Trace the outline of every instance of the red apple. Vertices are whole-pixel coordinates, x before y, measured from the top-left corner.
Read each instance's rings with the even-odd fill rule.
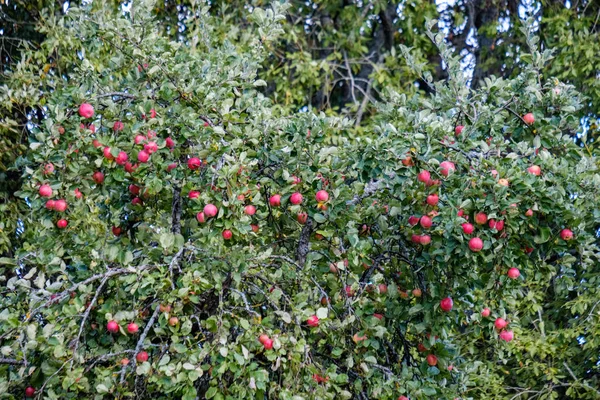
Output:
[[[31,398],[34,397],[36,391],[37,390],[33,387],[30,386],[25,389],[25,397]]]
[[[250,216],[254,215],[256,212],[256,207],[252,205],[248,205],[244,207],[244,213]]]
[[[492,229],[497,229],[495,230],[500,231],[503,229],[504,225],[504,221],[500,220],[501,221],[497,221],[494,219],[490,219],[488,224],[491,230]]]
[[[116,132],[122,131],[124,128],[124,124],[120,121],[115,121],[113,125],[113,130]]]
[[[507,275],[510,279],[516,279],[520,276],[520,272],[519,269],[513,267],[508,270]]]
[[[211,218],[216,216],[218,212],[218,208],[215,205],[211,204],[206,204],[203,210],[204,214],[207,218]]]
[[[352,297],[354,295],[354,291],[350,285],[346,285],[345,288],[345,292],[347,297]]]
[[[353,341],[356,343],[363,341],[367,339],[367,335],[359,336],[358,333],[355,333],[353,336]]]
[[[158,145],[153,141],[150,142],[144,145],[144,150],[150,155],[154,153],[158,150]]]
[[[262,344],[264,344],[265,341],[270,339],[268,335],[264,334],[263,334],[259,336],[259,342]]]
[[[380,294],[386,294],[388,289],[386,284],[382,284],[384,283],[380,284],[379,283],[378,287]]]
[[[165,141],[165,143],[166,147],[171,149],[175,147],[175,143],[171,137],[167,137]]]
[[[139,363],[143,363],[147,361],[149,357],[147,352],[145,351],[140,351],[136,356],[136,361]]]
[[[455,164],[449,161],[443,161],[440,165],[440,171],[442,175],[446,177],[456,170]]]
[[[402,160],[402,164],[407,167],[412,166],[415,164],[410,156],[408,156]]]
[[[411,236],[411,240],[413,243],[420,244],[421,235],[418,235],[414,234]]]
[[[232,237],[232,231],[230,230],[224,230],[222,233],[222,237],[226,240],[230,240]]]
[[[82,192],[78,189],[80,188],[76,188],[74,191],[74,194],[77,199],[81,199],[82,197]]]
[[[96,184],[102,184],[104,181],[104,175],[101,171],[97,171],[93,173],[92,178]]]
[[[49,163],[44,166],[44,170],[43,171],[44,175],[48,175],[53,173],[55,169],[53,164],[51,163]]]
[[[417,177],[417,178],[420,182],[427,183],[430,181],[430,172],[426,170],[421,170],[423,171],[420,171]]]
[[[133,200],[132,198],[132,205],[142,205],[143,202],[142,202],[141,198],[137,197],[136,196]]]
[[[262,344],[266,350],[271,350],[273,347],[273,340],[269,338],[267,338]]]
[[[532,214],[534,214],[532,209],[528,209],[525,214],[525,216],[530,217],[534,215]]]
[[[122,366],[125,366],[129,364],[130,362],[130,360],[126,358],[122,358],[120,362]]]
[[[290,202],[294,205],[298,205],[302,203],[303,197],[301,193],[297,192],[296,192],[292,194],[290,198]]]
[[[497,318],[494,323],[495,327],[497,330],[501,330],[505,328],[508,324],[503,318]]]
[[[438,361],[436,356],[432,354],[429,354],[426,358],[428,365],[432,366],[436,366]]]
[[[455,127],[455,133],[456,135],[460,135],[464,128],[464,127],[465,126],[459,125]]]
[[[482,212],[476,214],[474,219],[477,224],[482,225],[486,223],[488,219],[486,214]]]
[[[421,235],[419,239],[419,243],[424,246],[430,244],[431,240],[431,237],[428,235]]]
[[[484,308],[481,312],[481,316],[485,318],[489,317],[491,312],[489,308],[485,307],[487,308]]]
[[[426,216],[422,216],[420,219],[420,225],[425,229],[429,229],[432,225],[432,220],[430,217]]]
[[[111,148],[107,146],[108,147],[104,147],[103,152],[104,157],[108,160],[113,160],[114,158],[114,157],[111,153]]]
[[[67,202],[63,199],[58,199],[60,200],[56,200],[54,204],[54,210],[60,212],[64,212],[67,208]]]
[[[561,230],[560,235],[561,239],[568,241],[572,239],[573,237],[573,233],[570,229],[566,229]]]
[[[440,307],[444,312],[448,312],[452,310],[453,306],[453,300],[449,297],[445,298],[440,301]]]
[[[414,226],[418,224],[420,218],[416,216],[410,216],[408,219],[408,224],[412,226]]]
[[[430,194],[432,195],[428,195],[426,200],[427,204],[431,206],[435,206],[438,204],[439,200],[439,196],[436,194]]]
[[[67,227],[68,223],[68,221],[64,219],[61,219],[57,221],[57,226],[59,229],[63,229]]]
[[[383,315],[378,313],[374,313],[373,316],[374,317],[380,320],[384,319],[383,318]]]
[[[119,326],[117,322],[113,320],[107,322],[107,331],[109,331],[111,333],[117,333],[119,330]]]
[[[324,190],[321,190],[317,192],[315,197],[316,197],[317,202],[327,202],[329,198],[329,194],[328,192]]]
[[[258,233],[259,231],[259,226],[254,224],[251,224],[251,228],[254,233]]]
[[[52,193],[52,189],[49,185],[45,184],[41,186],[40,185],[39,192],[40,196],[45,197],[51,197],[53,192]]]
[[[55,201],[53,200],[48,200],[45,205],[45,208],[49,210],[54,210],[55,205]]]
[[[58,129],[59,134],[62,135],[65,133],[65,128],[63,126],[59,126]]]
[[[269,202],[272,208],[273,207],[279,207],[281,204],[281,196],[277,194],[273,195],[269,198]]]
[[[137,145],[142,143],[147,140],[146,136],[139,134],[137,134],[134,138],[134,143]]]
[[[130,193],[133,195],[139,195],[140,191],[140,187],[134,184],[130,184],[128,188]]]
[[[148,162],[150,155],[147,151],[143,150],[142,150],[138,152],[137,159],[139,162],[144,163]]]
[[[203,212],[199,212],[198,214],[197,212],[196,219],[197,219],[199,223],[204,223],[206,219],[205,218],[205,214]]]
[[[507,179],[501,178],[503,179],[499,179],[498,182],[499,185],[507,187],[509,186],[509,181]]]
[[[418,298],[422,296],[422,292],[421,289],[417,288],[413,289],[412,292],[413,296]]]
[[[119,236],[122,232],[122,229],[121,228],[117,226],[113,226],[112,229],[112,231],[115,236]]]
[[[531,125],[535,122],[535,118],[533,114],[532,113],[528,113],[523,116],[523,120],[524,120],[526,124]]]
[[[171,171],[177,167],[177,164],[176,163],[172,163],[167,166],[167,171]]]
[[[308,217],[307,213],[298,213],[297,217],[297,221],[301,224],[305,224],[307,220]]]
[[[200,159],[196,157],[193,157],[189,159],[187,163],[189,169],[192,170],[196,170],[200,168],[202,164],[202,163]]]
[[[464,233],[468,235],[472,234],[473,230],[474,230],[474,226],[472,224],[468,223],[463,223],[461,226],[463,230]]]
[[[471,251],[475,252],[479,252],[483,247],[483,242],[480,238],[476,237],[470,239],[468,245]]]
[[[173,327],[177,325],[179,321],[177,317],[173,316],[174,317],[169,318],[168,324]]]
[[[504,331],[500,332],[500,339],[504,340],[505,342],[509,342],[513,340],[514,339],[514,335],[513,331],[503,330]]]
[[[541,169],[540,167],[536,165],[533,165],[529,167],[528,166],[527,171],[531,174],[532,174],[536,176],[540,176],[541,174]]]
[[[138,325],[135,323],[132,322],[127,325],[127,329],[128,333],[133,334],[137,333],[139,329]]]
[[[92,118],[94,114],[94,110],[93,106],[87,103],[82,103],[80,106],[78,111],[80,116],[87,119]]]
[[[311,315],[307,320],[307,325],[310,327],[317,327],[319,324],[319,318],[315,315]]]
[[[120,151],[116,159],[116,163],[119,165],[125,165],[128,159],[128,156],[126,152],[122,151]]]

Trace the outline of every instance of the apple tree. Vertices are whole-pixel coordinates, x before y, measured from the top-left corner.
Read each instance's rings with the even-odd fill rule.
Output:
[[[11,72],[11,85],[3,88],[2,98],[37,96],[46,116],[41,125],[34,126],[27,156],[17,160],[25,175],[18,196],[27,211],[14,218],[19,244],[12,257],[3,257],[0,339],[0,391],[10,398],[204,398],[341,399],[597,398],[600,321],[597,236],[600,181],[597,160],[573,142],[581,96],[569,85],[546,79],[539,73],[552,54],[536,50],[536,38],[528,34],[532,54],[521,55],[528,66],[513,80],[489,78],[475,91],[469,89],[459,63],[439,36],[430,35],[447,65],[449,80],[435,83],[405,47],[403,55],[434,94],[408,96],[390,91],[364,135],[356,135],[353,120],[309,113],[281,115],[261,91],[260,66],[280,33],[285,7],[253,8],[249,17],[259,35],[237,36],[236,43],[212,33],[218,23],[204,8],[193,18],[204,33],[188,42],[176,42],[163,35],[151,15],[152,1],[145,1],[126,15],[98,1],[44,22],[45,41]],[[50,57],[54,61],[48,70],[40,69]]]

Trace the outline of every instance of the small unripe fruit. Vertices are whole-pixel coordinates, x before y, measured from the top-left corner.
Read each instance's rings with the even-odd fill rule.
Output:
[[[488,219],[486,214],[482,212],[476,214],[474,219],[477,224],[482,225],[486,223]]]
[[[531,125],[535,122],[535,118],[533,114],[532,113],[528,113],[523,116],[523,120],[524,120],[526,124]]]
[[[463,230],[464,233],[468,235],[472,234],[473,230],[474,230],[474,226],[472,224],[468,223],[463,223],[461,226]]]
[[[481,312],[481,316],[485,318],[489,317],[491,312],[489,308],[485,307],[487,308],[484,308]]]
[[[428,205],[435,206],[438,204],[439,200],[439,196],[436,194],[430,194],[432,195],[428,195],[426,201]]]
[[[115,333],[119,331],[119,326],[117,322],[113,320],[107,322],[107,330],[108,331],[111,333]]]
[[[315,315],[311,315],[307,320],[307,325],[310,327],[317,327],[319,324],[319,318]]]
[[[121,359],[121,362],[120,362],[122,366],[125,366],[129,364],[130,362],[130,360],[126,358]]]
[[[211,204],[206,204],[203,210],[205,217],[210,218],[214,217],[216,216],[218,212],[218,208],[215,205]]]
[[[513,340],[514,339],[514,335],[513,331],[509,331],[505,330],[500,333],[500,339],[501,339],[506,342],[509,342]]]
[[[133,334],[137,333],[139,329],[139,328],[137,324],[132,322],[127,325],[127,329],[128,333]]]
[[[40,196],[45,197],[51,197],[53,192],[52,193],[52,189],[49,185],[45,184],[41,186],[40,185],[39,192]]]
[[[298,205],[302,203],[303,197],[301,193],[297,192],[296,192],[292,194],[290,198],[290,202],[294,205]]]
[[[277,194],[273,195],[269,198],[269,202],[272,208],[273,207],[279,207],[281,204],[281,196]]]
[[[68,223],[68,221],[64,219],[61,219],[57,221],[57,226],[59,229],[63,229],[67,227]]]
[[[520,272],[519,269],[515,268],[510,268],[507,273],[507,276],[511,279],[516,279],[520,276]]]
[[[82,103],[84,104],[81,104],[78,111],[80,116],[87,119],[91,118],[94,114],[94,110],[93,106],[87,103]]]
[[[316,197],[317,202],[327,202],[329,198],[329,194],[328,192],[324,190],[321,190],[317,192],[315,197]]]
[[[569,229],[563,229],[562,231],[561,229],[560,236],[562,240],[568,241],[572,239],[573,237],[573,232]]]
[[[430,217],[426,216],[422,216],[420,219],[420,225],[425,229],[429,229],[432,225],[432,220]]]
[[[92,178],[96,184],[102,184],[104,181],[104,175],[101,171],[97,171],[93,173]]]
[[[63,126],[59,126],[58,129],[59,134],[62,135],[65,133],[65,128]]]
[[[438,361],[436,356],[432,354],[429,354],[426,358],[428,365],[432,366],[436,366]]]
[[[417,178],[420,182],[427,183],[430,181],[430,172],[426,170],[421,170],[423,171],[420,171],[417,177]]]
[[[147,361],[149,357],[147,352],[145,351],[140,351],[136,356],[136,361],[139,363],[143,363]]]
[[[308,216],[307,213],[298,213],[297,217],[297,221],[301,224],[305,224],[307,221]]]
[[[199,158],[195,157],[191,158],[190,158],[187,163],[189,169],[192,170],[196,170],[200,168],[202,164],[201,160]]]
[[[169,325],[173,327],[177,325],[179,321],[178,318],[173,316],[174,317],[169,318],[169,322],[168,320]]]
[[[468,245],[471,251],[476,252],[482,250],[483,246],[483,242],[480,238],[476,237],[470,239]]]
[[[453,300],[449,297],[445,298],[440,301],[440,307],[444,312],[448,312],[452,310],[453,306]]]
[[[497,318],[494,323],[495,327],[497,330],[501,330],[505,328],[508,325],[506,321],[502,318]]]

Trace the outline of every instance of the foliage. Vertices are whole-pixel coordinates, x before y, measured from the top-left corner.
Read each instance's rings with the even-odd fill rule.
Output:
[[[0,317],[0,392],[19,399],[30,384],[39,398],[66,399],[79,397],[154,398],[315,398],[444,399],[495,398],[598,399],[599,310],[597,225],[600,178],[597,159],[571,141],[579,126],[581,99],[573,86],[542,78],[551,52],[540,52],[532,32],[525,33],[532,52],[521,57],[527,65],[515,79],[487,78],[478,89],[469,89],[458,60],[441,36],[428,33],[447,66],[448,81],[430,80],[423,58],[399,47],[412,73],[430,88],[430,95],[389,90],[364,135],[355,136],[354,120],[324,114],[288,113],[263,94],[269,84],[258,76],[275,43],[288,33],[281,28],[285,7],[253,8],[247,17],[249,34],[220,32],[220,18],[203,7],[194,22],[198,40],[188,43],[170,39],[152,16],[153,1],[144,1],[127,15],[100,1],[62,15],[48,15],[41,32],[46,36],[39,50],[27,50],[0,93],[1,101],[15,97],[37,99],[45,117],[31,131],[28,154],[17,160],[23,172],[19,207],[28,211],[6,218],[20,227],[15,257],[2,257],[3,281]],[[52,200],[66,199],[66,211],[49,210],[39,188],[46,183],[52,187]],[[504,317],[515,340],[501,341],[493,320]],[[475,213],[482,213],[505,226],[474,223]],[[89,102],[96,111],[91,119],[80,115],[79,106]],[[468,243],[473,236],[482,239],[484,249],[472,252]],[[453,310],[443,312],[440,300],[453,298]],[[474,233],[464,234],[462,223],[475,224]],[[521,271],[517,280],[506,276],[511,267]],[[148,162],[137,161],[142,150],[151,152]],[[108,321],[119,323],[119,332],[108,332]],[[273,341],[271,348],[258,340],[263,333]],[[210,219],[207,204],[216,205],[218,214]],[[203,161],[196,169],[187,167],[194,157]],[[296,191],[304,196],[300,204],[291,204]],[[44,70],[48,58],[56,54],[56,64]],[[527,172],[532,165],[541,166],[541,175]],[[571,229],[574,238],[561,237],[562,229]],[[140,327],[136,333],[127,332],[131,321]],[[484,307],[492,309],[489,318],[480,315]],[[535,123],[527,123],[526,113],[534,113]],[[66,228],[56,226],[61,218],[69,222]],[[281,194],[281,206],[269,199]],[[324,189],[330,198],[316,200]],[[148,361],[135,358],[147,351]]]

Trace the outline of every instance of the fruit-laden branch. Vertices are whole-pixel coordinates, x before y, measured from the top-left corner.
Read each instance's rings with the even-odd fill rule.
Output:
[[[135,370],[136,366],[136,357],[142,348],[143,343],[154,323],[159,313],[160,309],[160,305],[156,305],[154,312],[151,317],[137,343],[134,352],[134,356],[132,362],[132,370]],[[123,384],[125,380],[125,373],[128,365],[123,365],[121,370],[120,379],[120,383]]]

